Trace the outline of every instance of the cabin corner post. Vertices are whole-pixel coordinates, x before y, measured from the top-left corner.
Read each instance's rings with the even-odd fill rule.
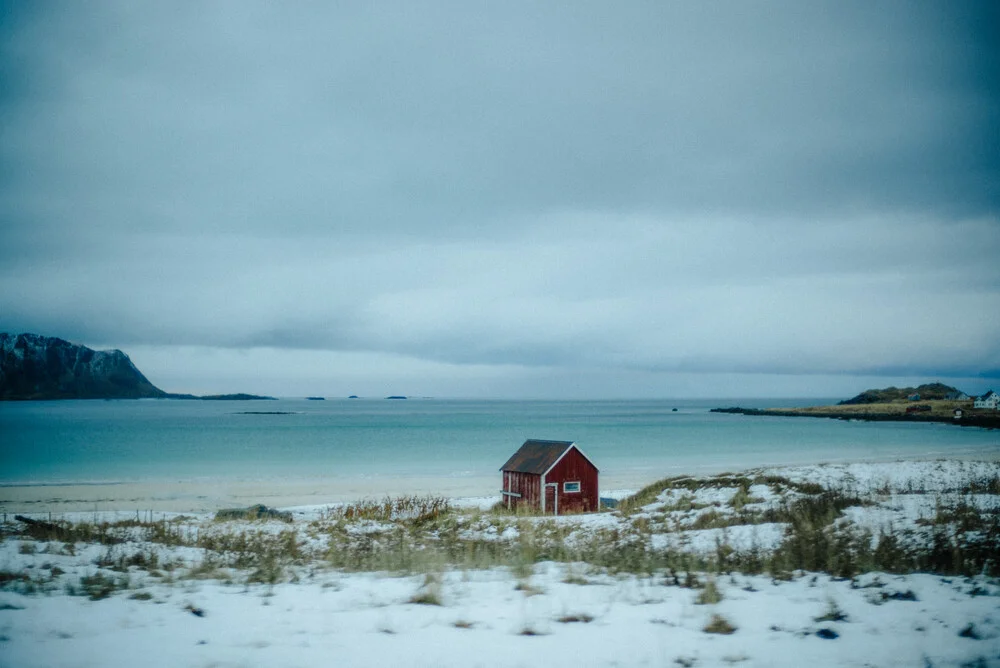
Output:
[[[541,513],[544,514],[546,509],[546,498],[545,489],[546,485],[544,472],[540,477],[539,493],[540,499],[540,505]]]

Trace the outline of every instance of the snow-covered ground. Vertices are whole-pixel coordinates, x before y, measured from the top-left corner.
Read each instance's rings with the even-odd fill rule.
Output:
[[[551,519],[490,513],[493,498],[456,500],[442,516],[420,517],[420,504],[402,504],[388,517],[344,518],[345,505],[294,507],[294,522],[214,522],[210,516],[156,516],[156,522],[106,528],[102,539],[62,541],[28,536],[23,523],[7,523],[0,552],[0,666],[377,666],[570,666],[1000,666],[1000,583],[995,576],[1000,553],[996,534],[982,528],[996,525],[1000,463],[938,461],[803,467],[673,481],[632,509]],[[963,575],[863,572],[847,577],[799,570],[751,575],[710,566],[721,545],[735,552],[772,553],[788,538],[790,504],[818,493],[816,485],[858,498],[829,527],[905,536],[916,547],[930,530],[992,550],[980,572]],[[82,531],[101,523],[136,519],[135,511],[62,517]],[[684,571],[664,554],[691,555],[698,565]],[[596,556],[588,562],[566,557],[573,554]],[[987,522],[969,522],[969,511]]]

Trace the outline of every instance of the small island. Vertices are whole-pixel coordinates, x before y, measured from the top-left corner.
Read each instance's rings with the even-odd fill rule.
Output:
[[[195,399],[211,401],[243,401],[266,400],[276,400],[275,397],[266,396],[241,393],[237,393],[233,394],[227,394],[198,396],[194,397]],[[171,398],[169,394],[167,398]]]
[[[976,408],[973,399],[955,388],[939,383],[931,383],[916,387],[900,388],[869,389],[850,399],[844,400],[834,405],[793,408],[768,408],[764,409],[739,407],[713,408],[711,412],[736,414],[752,416],[813,417],[846,420],[881,421],[934,422],[988,428],[1000,428],[1000,411],[988,408]]]

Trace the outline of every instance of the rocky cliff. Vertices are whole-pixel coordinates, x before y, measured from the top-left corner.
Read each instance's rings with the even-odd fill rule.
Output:
[[[26,333],[17,335],[0,333],[0,400],[128,398],[166,397],[166,393],[150,383],[123,352],[118,350],[98,351],[57,338]]]

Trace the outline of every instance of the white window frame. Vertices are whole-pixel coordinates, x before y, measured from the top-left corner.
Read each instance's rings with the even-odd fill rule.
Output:
[[[563,483],[563,493],[581,493],[581,485],[580,481],[569,481]],[[569,485],[575,485],[575,489],[570,489]]]

